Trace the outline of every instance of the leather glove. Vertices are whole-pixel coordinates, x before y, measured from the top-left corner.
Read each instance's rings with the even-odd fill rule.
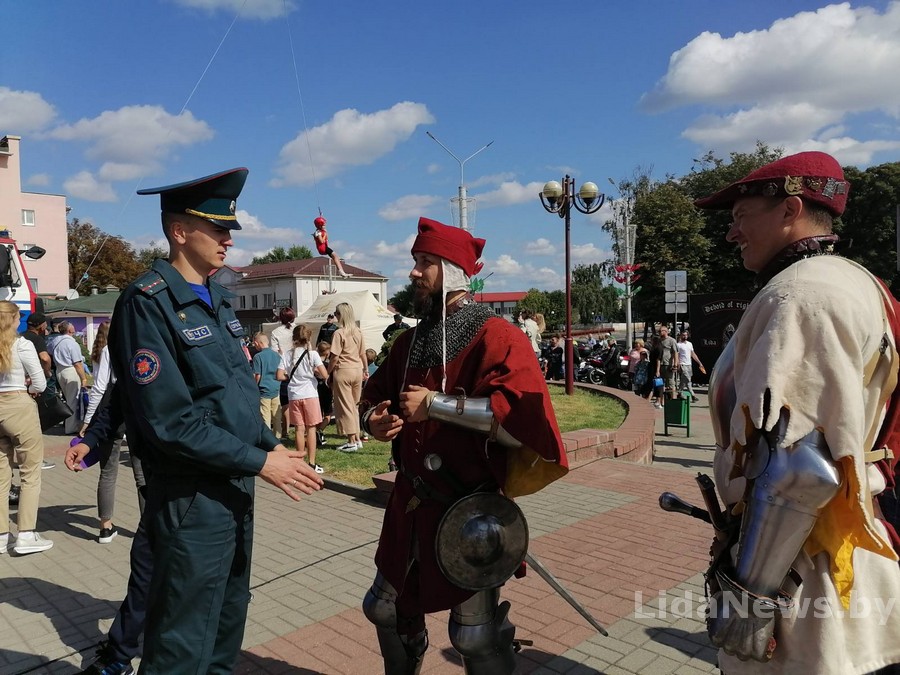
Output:
[[[720,589],[712,595],[708,609],[707,628],[711,642],[724,650],[726,654],[736,656],[741,660],[753,659],[764,663],[771,660],[777,643],[774,634],[776,613],[788,607],[783,601],[755,595],[741,586],[722,571],[718,571],[716,576]]]

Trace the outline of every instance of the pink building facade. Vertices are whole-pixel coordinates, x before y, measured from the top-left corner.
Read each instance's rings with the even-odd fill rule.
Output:
[[[69,268],[67,254],[66,198],[62,195],[22,192],[20,153],[20,138],[16,136],[5,136],[0,141],[0,230],[8,230],[20,250],[36,245],[46,249],[46,254],[39,260],[25,260],[28,276],[34,291],[39,294],[64,295],[69,287]]]

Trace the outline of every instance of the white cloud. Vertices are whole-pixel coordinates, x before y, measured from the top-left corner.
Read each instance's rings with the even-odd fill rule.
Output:
[[[855,113],[875,112],[895,118],[900,117],[900,87],[895,86],[897,65],[900,61],[900,42],[895,38],[900,28],[900,2],[893,0],[881,12],[871,7],[853,7],[847,2],[800,13],[774,22],[768,29],[737,33],[730,37],[705,31],[671,56],[667,72],[642,99],[643,108],[655,112],[686,106],[701,106],[714,112],[697,119],[683,134],[703,147],[723,152],[752,149],[757,138],[775,146],[795,147],[830,146],[843,149],[838,159],[849,163],[853,157],[866,161],[874,152],[895,148],[889,140],[886,147],[862,137],[876,131],[858,119],[856,128],[846,131]]]
[[[479,208],[487,208],[501,206],[508,206],[525,203],[531,201],[538,202],[539,194],[543,188],[544,183],[532,182],[525,185],[518,182],[507,181],[502,183],[496,190],[476,195],[476,202]]]
[[[93,119],[84,118],[73,124],[64,124],[47,133],[49,137],[59,140],[84,142],[89,144],[86,154],[88,158],[102,163],[98,174],[105,181],[133,180],[160,171],[162,160],[170,157],[176,147],[185,147],[212,139],[214,133],[207,123],[197,119],[189,111],[178,115],[171,115],[159,106],[126,106],[114,111],[105,111]]]
[[[499,185],[505,182],[511,181],[515,178],[515,174],[511,172],[504,172],[502,173],[482,176],[471,182],[467,182],[467,188],[474,188],[486,185]]]
[[[30,186],[45,187],[51,184],[50,175],[46,173],[38,173],[40,174],[35,174],[27,178],[26,184]]]
[[[592,243],[580,245],[572,245],[570,253],[573,261],[581,263],[586,263],[590,264],[603,262],[613,256],[611,252],[598,248]]]
[[[411,233],[405,240],[395,243],[389,243],[383,240],[378,241],[372,248],[372,254],[377,257],[382,258],[407,261],[411,260],[411,255],[410,251],[416,237],[416,233]]]
[[[490,266],[489,272],[495,272],[501,275],[517,275],[521,273],[524,267],[509,255],[507,254],[501,254]],[[484,267],[488,267],[487,263]]]
[[[257,217],[239,208],[236,213],[237,219],[243,228],[235,234],[239,240],[249,239],[270,241],[272,243],[269,249],[264,249],[264,253],[276,246],[282,246],[288,248],[294,245],[306,246],[312,250],[313,241],[312,236],[297,229],[287,228],[271,228],[267,226]]]
[[[0,87],[0,128],[6,133],[20,136],[26,134],[40,131],[50,125],[56,116],[56,111],[53,105],[45,101],[39,93],[34,92],[13,90],[7,87]]]
[[[345,109],[337,112],[329,122],[301,134],[281,148],[278,166],[274,169],[278,177],[270,181],[273,187],[282,187],[296,185],[311,185],[315,180],[335,176],[351,167],[371,164],[392,151],[398,144],[407,140],[420,125],[432,124],[435,120],[425,105],[408,101],[395,104],[392,108],[365,115],[354,109]]]
[[[433,175],[439,173],[442,169],[441,165],[434,163],[430,163],[426,168],[426,174]]]
[[[548,239],[540,238],[534,241],[528,242],[525,245],[525,252],[534,255],[552,255],[556,253],[556,249]]]
[[[65,180],[63,184],[66,193],[76,198],[97,202],[113,202],[117,201],[117,197],[112,187],[108,182],[98,181],[96,177],[89,171],[82,171]]]
[[[406,195],[382,207],[378,212],[379,216],[388,221],[397,221],[417,217],[431,206],[444,199],[440,197],[431,195]]]
[[[210,13],[221,11],[233,14],[240,12],[242,17],[266,20],[283,16],[286,8],[288,13],[294,10],[296,6],[293,2],[281,0],[172,0],[177,4],[190,8],[205,10]]]

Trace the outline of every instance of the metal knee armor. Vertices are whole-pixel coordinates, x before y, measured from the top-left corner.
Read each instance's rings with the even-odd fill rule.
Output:
[[[515,628],[508,619],[510,603],[506,601],[498,605],[499,589],[495,588],[477,592],[469,599],[453,608],[448,626],[451,643],[461,656],[466,675],[511,675],[515,669],[514,644]]]
[[[413,635],[401,635],[398,630],[398,620],[396,608],[397,592],[389,582],[378,572],[372,586],[365,596],[363,603],[363,611],[368,620],[375,625],[385,669],[385,675],[419,675],[428,645],[427,630]]]

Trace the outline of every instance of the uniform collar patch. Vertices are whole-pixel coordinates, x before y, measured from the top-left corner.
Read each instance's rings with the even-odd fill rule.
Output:
[[[140,349],[135,354],[132,360],[130,370],[132,378],[137,384],[144,385],[148,384],[157,378],[160,372],[160,360],[158,355],[153,351],[146,349]]]
[[[183,329],[182,332],[189,341],[199,341],[211,336],[212,332],[208,325],[187,329]]]

